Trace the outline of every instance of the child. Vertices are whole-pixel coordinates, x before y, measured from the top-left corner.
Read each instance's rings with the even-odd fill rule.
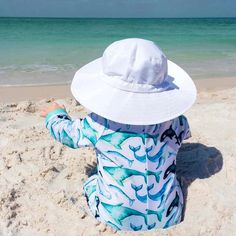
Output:
[[[74,148],[91,146],[95,148],[97,159],[97,173],[89,178],[83,186],[88,205],[94,217],[118,230],[128,230],[133,231],[148,230],[156,228],[166,228],[180,223],[183,209],[183,194],[176,176],[176,156],[183,140],[191,136],[187,119],[181,114],[191,107],[196,98],[196,87],[186,72],[167,58],[155,43],[148,40],[136,38],[129,38],[114,42],[105,49],[103,56],[85,65],[76,73],[71,86],[72,93],[79,102],[91,111],[84,119],[76,119],[72,120],[66,111],[64,106],[54,103],[40,112],[42,116],[46,117],[46,126],[54,138],[65,145]]]

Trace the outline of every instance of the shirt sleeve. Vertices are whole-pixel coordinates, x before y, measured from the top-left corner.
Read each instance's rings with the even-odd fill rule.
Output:
[[[187,119],[184,115],[180,115],[182,116],[179,116],[179,121],[181,129],[182,135],[182,140],[185,140],[191,137],[192,137],[189,124]]]
[[[90,115],[87,116],[83,119],[78,118],[73,120],[72,119],[65,110],[60,108],[48,113],[45,120],[46,127],[49,131],[51,135],[54,139],[71,148],[75,149],[80,147],[84,147],[95,146],[98,139],[98,132],[94,126],[93,128],[93,121]]]

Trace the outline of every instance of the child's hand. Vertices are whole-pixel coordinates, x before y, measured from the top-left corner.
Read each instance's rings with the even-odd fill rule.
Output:
[[[41,109],[40,114],[41,117],[46,117],[48,113],[54,110],[59,108],[64,109],[65,109],[65,106],[57,103],[55,102],[53,102],[53,103],[46,107]]]

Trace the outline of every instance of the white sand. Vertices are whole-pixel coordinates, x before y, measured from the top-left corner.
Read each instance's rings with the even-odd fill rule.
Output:
[[[93,235],[112,235],[115,231],[111,228],[100,224],[91,216],[84,212],[83,207],[87,209],[81,186],[95,166],[95,160],[93,150],[88,148],[74,150],[64,146],[53,140],[44,126],[44,119],[40,117],[38,113],[39,107],[50,101],[44,100],[35,102],[1,103],[0,109],[0,235],[6,236],[11,235],[31,236],[46,235],[64,236]],[[165,230],[154,230],[144,233],[116,232],[119,235],[177,235],[181,236],[214,235],[233,235],[236,221],[236,151],[235,147],[236,139],[236,88],[218,91],[200,92],[196,104],[186,113],[192,130],[192,137],[182,147],[177,159],[178,171],[185,186],[184,190],[186,197],[186,208],[184,220],[178,225]],[[82,106],[76,104],[71,98],[56,100],[66,105],[68,112],[74,117],[83,116],[87,113]]]

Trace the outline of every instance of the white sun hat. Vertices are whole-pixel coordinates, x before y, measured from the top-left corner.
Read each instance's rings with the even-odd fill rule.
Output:
[[[172,119],[182,114],[192,106],[196,99],[196,88],[190,76],[180,67],[166,58],[166,57],[159,47],[152,41],[139,38],[128,38],[113,42],[105,50],[102,56],[90,62],[79,69],[74,76],[71,86],[71,90],[74,97],[85,107],[89,110],[101,116],[119,123],[138,125],[158,124]]]

